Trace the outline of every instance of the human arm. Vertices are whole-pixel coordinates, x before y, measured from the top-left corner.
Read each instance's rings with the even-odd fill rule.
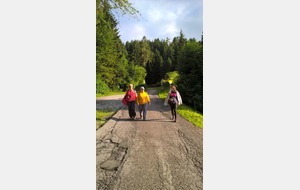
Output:
[[[151,104],[150,98],[147,92],[147,101],[150,106]]]
[[[182,99],[180,94],[177,90],[176,93],[178,101],[178,105],[181,105],[183,103],[182,100]]]
[[[139,105],[139,95],[138,97],[137,95],[136,100],[137,105]]]

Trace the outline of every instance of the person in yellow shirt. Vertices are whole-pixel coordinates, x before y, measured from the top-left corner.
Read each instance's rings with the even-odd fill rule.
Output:
[[[136,101],[139,107],[140,119],[144,118],[143,119],[144,121],[146,120],[147,110],[147,106],[151,104],[149,96],[147,92],[145,92],[145,89],[142,85],[140,88],[140,91],[137,97]],[[143,112],[143,117],[142,115]]]

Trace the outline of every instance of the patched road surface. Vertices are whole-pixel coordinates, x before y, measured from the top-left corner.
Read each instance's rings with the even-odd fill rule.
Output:
[[[148,90],[152,104],[148,106],[147,121],[136,119],[132,121],[129,119],[127,107],[123,107],[104,125],[96,131],[96,149],[97,147],[96,166],[97,174],[96,178],[97,190],[203,190],[203,143],[202,139],[203,131],[178,115],[177,123],[170,120],[170,112],[169,108],[163,105],[163,101],[158,98],[157,92],[153,90]],[[121,104],[121,98],[116,96],[115,105]],[[97,104],[101,106],[101,100],[97,100]],[[138,110],[136,106],[137,117],[139,114]]]

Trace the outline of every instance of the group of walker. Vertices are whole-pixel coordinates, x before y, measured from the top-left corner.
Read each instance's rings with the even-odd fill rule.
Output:
[[[124,105],[127,105],[130,119],[133,120],[136,118],[135,105],[135,103],[137,103],[139,110],[140,117],[138,118],[141,119],[146,120],[147,113],[147,109],[148,105],[152,105],[151,104],[150,98],[147,92],[145,92],[145,89],[142,85],[138,94],[136,92],[133,88],[133,84],[129,84],[129,88],[126,92],[124,97],[122,101]],[[177,122],[177,112],[176,112],[178,105],[182,105],[182,99],[179,92],[176,90],[176,86],[171,84],[169,93],[164,102],[164,105],[169,105],[169,106],[171,110],[172,117],[170,118],[175,122]]]

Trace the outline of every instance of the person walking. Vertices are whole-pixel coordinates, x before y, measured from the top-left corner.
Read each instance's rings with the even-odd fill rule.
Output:
[[[145,92],[145,89],[142,85],[140,88],[140,91],[137,97],[137,103],[139,107],[140,119],[144,118],[143,119],[144,121],[146,120],[147,112],[148,103],[150,105],[151,105],[150,98],[147,92]]]
[[[127,103],[129,115],[130,119],[134,120],[136,116],[135,106],[136,98],[137,97],[136,92],[133,88],[133,84],[129,84],[129,88],[126,92],[122,101],[126,106]]]
[[[174,120],[174,122],[177,122],[177,107],[182,104],[182,99],[179,92],[176,90],[176,86],[175,85],[171,85],[171,89],[168,94],[167,98],[165,100],[164,105],[169,105],[171,110],[171,114],[172,114],[171,120]]]

